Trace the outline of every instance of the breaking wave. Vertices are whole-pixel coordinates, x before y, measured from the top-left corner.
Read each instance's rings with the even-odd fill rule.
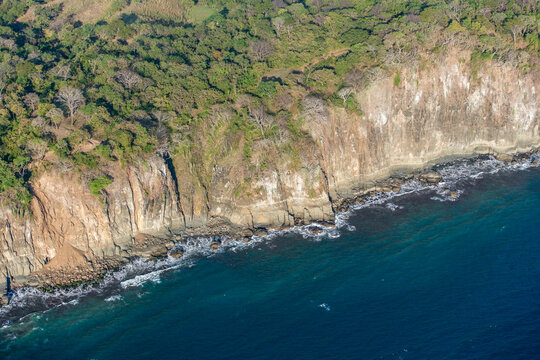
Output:
[[[216,249],[211,248],[213,238],[199,237],[191,238],[181,243],[176,243],[172,250],[182,250],[183,256],[177,259],[170,255],[162,259],[154,260],[138,258],[126,264],[116,271],[106,274],[101,283],[96,286],[80,286],[72,289],[44,292],[32,287],[21,288],[13,292],[9,305],[0,308],[0,331],[21,320],[30,313],[42,312],[60,306],[74,306],[80,297],[91,295],[102,297],[104,301],[111,302],[122,300],[121,292],[128,288],[141,287],[148,283],[159,283],[163,273],[193,266],[200,257],[210,257],[230,251],[235,252],[244,251],[264,242],[270,242],[277,237],[290,233],[298,234],[307,239],[318,241],[340,237],[340,232],[356,230],[347,220],[353,213],[366,207],[379,206],[387,211],[394,212],[403,208],[390,200],[410,194],[422,192],[432,192],[431,199],[438,201],[457,201],[470,183],[487,175],[503,171],[517,171],[537,166],[540,156],[536,151],[528,157],[508,165],[490,155],[467,160],[460,160],[432,168],[442,176],[442,181],[436,185],[425,185],[415,179],[403,183],[399,191],[382,192],[374,194],[363,203],[351,206],[344,212],[336,214],[335,226],[326,226],[317,223],[280,230],[271,230],[265,236],[253,236],[250,242],[226,237],[220,239],[220,246]],[[321,304],[324,309],[328,309]]]

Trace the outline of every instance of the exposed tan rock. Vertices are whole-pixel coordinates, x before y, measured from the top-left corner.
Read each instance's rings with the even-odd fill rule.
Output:
[[[77,267],[82,268],[87,267],[91,267],[91,264],[86,257],[82,251],[74,247],[68,243],[64,243],[60,248],[56,254],[43,268],[45,270],[67,270],[71,268]]]
[[[509,154],[497,154],[496,157],[496,159],[505,163],[509,163],[512,162],[513,158],[513,156]]]
[[[92,195],[77,173],[59,173],[53,169],[43,173],[32,184],[32,217],[20,219],[7,209],[0,209],[0,286],[5,288],[4,279],[12,276],[14,287],[30,283],[64,284],[75,279],[96,276],[133,256],[163,253],[172,247],[168,243],[174,234],[183,237],[196,235],[213,236],[223,233],[238,234],[239,238],[252,234],[264,234],[268,228],[284,228],[314,222],[333,223],[335,210],[364,201],[362,197],[376,189],[397,191],[408,176],[382,184],[376,181],[392,175],[424,170],[441,160],[486,153],[511,154],[527,151],[540,145],[539,121],[540,77],[536,71],[523,76],[519,70],[503,65],[484,66],[473,76],[467,63],[459,60],[468,57],[468,53],[454,53],[434,62],[401,69],[401,86],[395,87],[391,76],[368,86],[357,98],[363,115],[330,106],[321,116],[305,116],[305,129],[308,134],[300,165],[295,168],[278,159],[257,178],[249,178],[245,165],[240,158],[228,158],[209,169],[203,185],[187,160],[180,155],[168,162],[156,157],[137,164],[109,169],[114,181],[105,190],[101,200]],[[430,183],[440,182],[440,176],[434,174],[423,176]],[[245,183],[249,193],[236,194],[238,186]],[[199,147],[209,146],[202,139]]]
[[[428,184],[435,184],[439,183],[442,179],[442,175],[439,174],[439,173],[431,171],[431,172],[426,173],[419,176],[420,181],[424,182]]]
[[[171,258],[172,257],[177,259],[182,257],[184,253],[182,250],[178,249],[174,249],[170,251]]]

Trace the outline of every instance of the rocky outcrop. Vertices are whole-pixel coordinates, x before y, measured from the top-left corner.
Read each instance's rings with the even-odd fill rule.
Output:
[[[435,63],[428,62],[400,69],[400,85],[395,85],[392,76],[372,85],[360,94],[359,100],[364,116],[352,116],[344,110],[330,109],[326,115],[326,119],[312,118],[308,125],[321,150],[323,160],[321,165],[329,176],[329,186],[332,197],[348,197],[369,185],[375,180],[395,172],[415,169],[445,158],[492,152],[500,153],[526,151],[539,144],[539,107],[540,97],[538,90],[540,79],[537,71],[523,76],[517,69],[494,63],[487,64],[473,73],[470,64],[463,60],[469,58],[469,53],[455,53]]]
[[[333,222],[335,209],[376,185],[377,180],[394,174],[423,168],[439,160],[484,153],[509,153],[528,150],[540,144],[539,124],[540,76],[533,71],[523,76],[519,70],[494,63],[472,72],[467,53],[457,52],[434,62],[426,61],[399,70],[401,81],[396,85],[392,75],[369,86],[357,95],[362,114],[320,104],[305,114],[305,130],[309,135],[308,152],[303,154],[301,167],[292,168],[283,163],[267,169],[256,179],[243,180],[241,160],[215,165],[205,182],[195,182],[193,170],[180,159],[150,158],[138,164],[110,169],[114,181],[99,198],[92,195],[76,173],[65,174],[50,169],[32,183],[32,217],[20,219],[5,208],[0,213],[0,286],[9,277],[14,285],[51,283],[70,268],[74,275],[65,279],[65,283],[88,279],[88,273],[100,273],[135,255],[163,254],[170,246],[169,241],[176,236],[214,235],[226,232],[239,236],[245,236],[265,228],[291,226],[315,221]],[[439,180],[436,174],[425,174],[423,181],[434,182]],[[251,191],[238,195],[240,185]],[[388,183],[389,189],[399,188],[399,184]]]

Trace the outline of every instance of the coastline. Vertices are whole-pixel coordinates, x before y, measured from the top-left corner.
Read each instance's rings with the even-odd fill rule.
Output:
[[[487,170],[496,171],[514,166],[539,167],[540,149],[535,147],[526,152],[494,154],[490,152],[465,157],[453,156],[407,172],[397,172],[387,177],[374,181],[371,186],[356,192],[356,196],[336,201],[333,205],[336,217],[333,222],[323,221],[313,221],[309,223],[283,227],[253,228],[246,227],[239,231],[238,227],[222,224],[212,232],[212,228],[195,235],[172,234],[161,236],[144,237],[146,246],[131,257],[105,259],[101,271],[83,272],[74,275],[83,278],[66,283],[66,274],[58,274],[58,278],[54,278],[54,272],[49,274],[50,282],[37,283],[29,287],[13,288],[14,291],[41,292],[54,297],[54,294],[74,294],[80,291],[91,292],[107,285],[103,284],[108,277],[116,278],[116,273],[125,271],[126,265],[129,269],[130,264],[145,264],[149,271],[171,270],[169,260],[177,260],[188,255],[192,247],[209,255],[219,250],[244,244],[248,246],[255,240],[273,236],[288,231],[296,231],[308,236],[338,236],[336,228],[344,227],[349,212],[359,208],[387,201],[395,196],[400,196],[427,189],[437,190],[440,195],[451,201],[456,201],[460,193],[450,184],[444,187],[444,170],[458,164],[465,166],[474,166],[488,161]],[[7,305],[8,297],[6,293],[2,298],[3,306]],[[59,279],[65,282],[53,283]]]

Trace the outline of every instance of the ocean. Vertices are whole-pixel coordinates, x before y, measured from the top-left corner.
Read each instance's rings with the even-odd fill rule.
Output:
[[[47,296],[30,289],[16,294],[11,305],[0,311],[0,359],[410,359],[540,359],[540,169],[519,165],[501,169],[499,163],[490,157],[478,163],[463,161],[440,168],[445,182],[437,187],[425,187],[413,182],[399,194],[383,195],[340,216],[337,229],[328,229],[316,236],[301,228],[288,232],[277,232],[249,243],[231,241],[216,252],[208,250],[208,239],[193,240],[182,260],[166,259],[156,264],[140,260],[109,276],[100,288],[91,290],[78,289]]]

